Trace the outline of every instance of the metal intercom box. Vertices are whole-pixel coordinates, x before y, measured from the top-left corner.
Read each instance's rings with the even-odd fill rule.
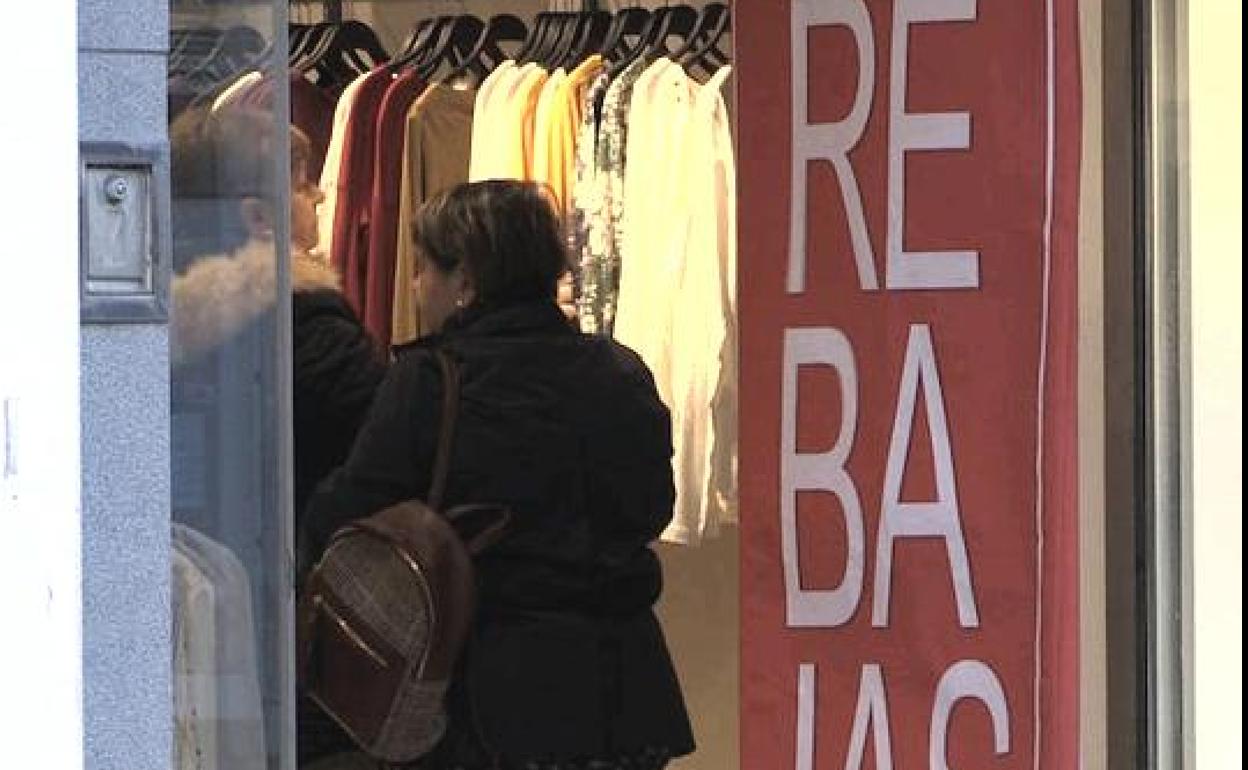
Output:
[[[171,252],[170,233],[170,186],[168,149],[164,145],[139,146],[110,143],[83,143],[80,148],[80,225],[81,245],[80,286],[81,319],[85,323],[160,323],[168,320]]]

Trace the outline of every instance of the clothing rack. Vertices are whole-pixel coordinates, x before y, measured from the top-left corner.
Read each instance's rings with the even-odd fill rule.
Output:
[[[717,412],[736,397],[726,389],[734,380],[735,177],[730,117],[722,90],[731,73],[731,7],[727,2],[623,7],[613,13],[544,10],[527,19],[501,12],[485,17],[467,13],[415,14],[392,30],[406,37],[385,49],[370,14],[384,6],[361,9],[361,19],[291,24],[285,52],[271,45],[257,54],[256,36],[208,27],[172,31],[170,110],[185,90],[187,105],[209,105],[210,112],[238,109],[272,110],[284,90],[292,122],[309,139],[308,180],[319,180],[323,203],[317,208],[317,250],[341,275],[343,293],[381,350],[410,343],[421,335],[420,309],[411,288],[419,255],[412,238],[414,218],[424,201],[466,182],[513,178],[543,185],[561,218],[573,267],[562,297],[583,332],[613,336],[639,353],[661,382],[660,392],[684,406],[675,419],[705,447],[728,447],[715,436]],[[669,537],[686,543],[714,530],[730,485],[707,492],[732,470],[731,462],[705,465],[720,454],[692,448],[682,454],[681,524]],[[330,15],[344,11],[347,18],[356,7],[338,1],[303,0]]]
[[[322,0],[326,22],[338,23],[342,22],[344,18],[343,0]],[[597,0],[582,0],[582,10],[586,12],[596,12],[602,9],[602,4]]]

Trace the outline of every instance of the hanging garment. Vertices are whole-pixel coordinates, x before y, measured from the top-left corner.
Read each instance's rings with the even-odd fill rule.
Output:
[[[605,174],[600,174],[596,162],[599,145],[599,107],[609,87],[610,77],[604,72],[596,77],[587,92],[576,144],[574,176],[569,217],[565,227],[568,253],[573,265],[574,291],[578,322],[582,331],[588,333],[605,333],[599,294],[600,288],[606,280],[602,267],[591,255],[605,252],[603,238],[610,231],[605,222],[608,215],[605,198]],[[593,244],[588,243],[591,237],[599,239]]]
[[[676,306],[684,300],[679,291],[685,232],[689,213],[682,141],[691,116],[693,83],[682,68],[663,58],[646,70],[634,90],[630,110],[630,145],[625,174],[625,234],[620,283],[619,310],[615,329],[616,339],[637,351],[654,373],[661,398],[671,409],[676,400],[673,363]],[[673,435],[681,432],[673,416]],[[678,496],[676,502],[677,510],[686,503]]]
[[[615,337],[636,351],[653,371],[661,397],[666,404],[672,404],[671,347],[674,305],[680,300],[675,280],[687,211],[684,189],[682,154],[678,137],[683,137],[691,108],[691,81],[682,69],[667,59],[659,59],[642,74],[633,90],[629,112],[629,147],[624,180],[624,233]]]
[[[709,498],[712,506],[708,517],[722,525],[739,525],[739,315],[738,292],[737,190],[731,90],[721,86],[717,94],[719,103],[714,106],[713,128],[716,183],[724,187],[715,197],[717,208],[717,238],[725,255],[724,284],[726,295],[724,300],[726,329],[722,355],[722,368],[712,410],[714,437]],[[711,532],[718,528],[710,525]]]
[[[469,169],[469,180],[475,182],[500,178],[524,178],[524,137],[517,108],[518,96],[523,89],[525,101],[529,96],[540,97],[540,90],[545,83],[545,70],[530,62],[524,65],[515,65],[503,73],[494,84],[483,112],[476,113],[472,123],[480,138],[473,146],[473,159]],[[537,95],[531,94],[534,89],[539,90]]]
[[[604,68],[602,56],[596,54],[589,57],[563,79],[558,85],[552,98],[543,136],[537,137],[538,158],[535,162],[537,178],[547,184],[558,202],[560,214],[566,216],[571,209],[575,175],[577,142],[586,108],[586,94]]]
[[[318,208],[318,241],[317,252],[328,257],[333,251],[334,228],[338,199],[338,184],[342,170],[343,152],[345,144],[347,128],[356,97],[368,75],[362,75],[347,86],[339,100],[334,113],[332,133],[320,179],[320,188],[324,199]]]
[[[659,60],[638,79],[632,95],[628,156],[625,174],[624,248],[615,336],[640,354],[654,373],[661,396],[672,412],[676,505],[673,519],[662,539],[691,545],[716,532],[720,523],[735,516],[735,496],[732,490],[736,431],[735,418],[729,412],[735,400],[735,235],[735,182],[727,117],[720,89],[731,70],[718,71],[707,86],[699,86],[677,65]]]
[[[312,156],[309,167],[309,177],[316,180],[322,171],[332,131],[333,119],[336,104],[334,96],[296,73],[291,75],[288,80],[291,117],[292,123],[306,134],[312,146]],[[269,91],[275,94],[277,88],[270,88]]]
[[[579,224],[575,242],[579,245],[579,258],[574,250],[573,256],[581,266],[578,294],[578,312],[584,332],[611,334],[614,330],[624,236],[624,178],[629,128],[629,113],[634,87],[647,68],[645,60],[636,60],[611,82],[603,96],[592,170],[584,179],[582,212],[576,216]]]
[[[539,99],[549,74],[537,65],[529,64],[510,75],[505,75],[506,80],[500,83],[491,99],[486,118],[491,124],[481,127],[489,138],[479,171],[481,175],[472,180],[503,179],[532,180],[534,122]]]
[[[220,767],[232,770],[264,770],[267,764],[264,725],[250,582],[244,567],[231,551],[202,534],[186,526],[173,524],[173,543],[212,584],[214,592],[215,664],[213,673],[217,690],[217,708],[215,724]]]
[[[559,68],[552,72],[542,88],[534,114],[533,127],[533,142],[531,166],[532,181],[549,186],[553,172],[554,159],[551,154],[551,142],[553,105],[563,84],[568,79],[565,69]]]
[[[531,173],[533,180],[544,185],[553,197],[553,203],[563,225],[566,239],[571,231],[569,226],[572,189],[574,181],[576,140],[581,121],[585,95],[590,83],[603,68],[601,56],[595,54],[567,75],[561,69],[549,78],[543,90],[534,122]],[[570,315],[575,314],[575,290],[573,273],[569,272],[560,279],[557,298],[560,305]]]
[[[721,524],[735,519],[736,388],[735,209],[735,175],[730,128],[720,88],[732,71],[730,66],[719,69],[705,86],[698,87],[691,115],[682,141],[684,197],[687,203],[683,244],[673,244],[673,277],[677,280],[677,301],[673,307],[671,368],[674,468],[677,496],[673,518],[662,539],[692,545],[717,534]]]
[[[378,113],[383,99],[394,79],[383,66],[366,75],[357,94],[347,122],[341,168],[338,178],[331,256],[331,263],[343,277],[343,292],[358,314],[365,315],[368,260],[370,203],[373,186],[374,160]]]
[[[412,229],[415,214],[428,198],[468,181],[473,150],[471,138],[478,132],[474,109],[481,101],[479,94],[435,84],[429,88],[409,111],[403,152],[400,208],[396,231],[397,242],[394,287],[392,345],[408,344],[420,336],[419,314],[413,287],[416,274],[416,255]]]
[[[534,180],[535,133],[537,105],[545,86],[551,75],[547,70],[538,68],[525,77],[520,83],[509,105],[510,124],[514,127],[518,127],[518,135],[522,141],[517,145],[519,157],[511,159],[505,178],[516,178],[530,181]]]
[[[389,350],[393,328],[397,243],[402,175],[402,158],[408,113],[426,87],[422,78],[413,71],[404,74],[394,81],[384,96],[379,108],[373,164],[373,187],[370,204],[363,322],[382,351]]]
[[[491,162],[486,147],[492,147],[494,143],[486,141],[485,126],[493,124],[488,121],[492,115],[492,104],[496,94],[507,89],[511,76],[518,68],[515,61],[510,59],[503,62],[489,74],[479,87],[475,97],[473,113],[476,117],[473,123],[470,145],[472,149],[470,161],[469,179],[476,181],[486,178],[485,173]]]
[[[335,94],[313,83],[300,73],[292,72],[286,82],[288,86],[291,122],[307,136],[311,145],[308,173],[310,178],[315,180],[321,177],[333,132],[336,104]],[[267,74],[264,79],[239,99],[239,105],[258,109],[271,110],[275,108],[278,91],[276,79]]]
[[[171,581],[173,624],[174,756],[174,765],[177,770],[216,770],[221,766],[218,761],[217,700],[215,669],[216,628],[215,595],[211,582],[176,542],[171,554]]]

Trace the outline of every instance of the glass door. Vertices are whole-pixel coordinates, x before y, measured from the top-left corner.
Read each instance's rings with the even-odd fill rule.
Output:
[[[289,219],[291,142],[288,117],[286,4],[259,0],[172,0],[168,81],[171,154],[174,270],[171,320],[174,735],[175,767],[294,768],[291,460]]]

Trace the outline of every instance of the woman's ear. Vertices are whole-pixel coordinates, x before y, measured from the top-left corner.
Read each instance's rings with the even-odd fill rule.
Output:
[[[242,219],[250,239],[271,239],[274,234],[274,223],[271,206],[262,199],[254,197],[248,197],[243,199],[240,205]]]

